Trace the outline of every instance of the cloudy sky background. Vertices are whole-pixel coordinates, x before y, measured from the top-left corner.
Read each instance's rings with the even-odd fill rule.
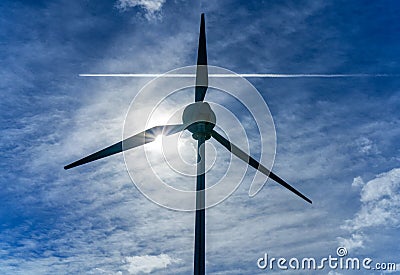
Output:
[[[64,165],[98,149],[121,139],[124,120],[130,102],[149,79],[93,78],[78,77],[78,73],[160,73],[195,63],[200,13],[205,11],[209,63],[240,73],[337,73],[400,74],[400,3],[396,1],[214,1],[203,4],[180,0],[58,1],[2,1],[0,5],[1,148],[0,201],[0,273],[6,274],[187,274],[192,272],[194,213],[167,210],[146,199],[131,182],[121,154],[68,171],[63,170]],[[311,206],[270,181],[255,198],[248,198],[251,170],[233,195],[221,204],[207,211],[207,272],[211,274],[261,274],[274,271],[260,271],[255,261],[266,253],[273,257],[324,257],[335,254],[338,245],[344,245],[354,257],[370,257],[376,262],[400,262],[399,228],[400,224],[400,142],[399,77],[351,77],[353,78],[250,79],[269,105],[276,126],[277,152],[273,170],[314,200]],[[358,274],[363,272],[324,269],[317,274]],[[219,166],[210,180],[223,170]],[[276,273],[302,273],[275,270]],[[218,153],[225,153],[215,144]],[[382,274],[377,271],[367,274]]]

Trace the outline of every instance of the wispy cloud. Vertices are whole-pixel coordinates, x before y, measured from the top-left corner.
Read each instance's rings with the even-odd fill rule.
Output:
[[[375,154],[379,153],[378,148],[377,150],[376,144],[373,143],[373,141],[366,137],[360,137],[355,141],[359,149],[360,153],[367,154]]]
[[[163,254],[154,256],[150,255],[126,257],[125,260],[128,266],[127,269],[130,274],[136,274],[143,273],[147,274],[159,269],[162,269],[174,263],[178,263],[182,260],[172,258],[166,254]]]
[[[165,0],[118,0],[116,4],[116,6],[119,10],[124,11],[130,8],[137,7],[138,7],[142,8],[145,12],[145,17],[149,20],[156,18],[158,16],[160,16],[160,12],[164,3],[167,1]]]

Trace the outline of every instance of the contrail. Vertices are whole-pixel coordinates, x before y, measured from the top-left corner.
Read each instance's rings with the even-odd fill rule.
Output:
[[[209,74],[209,77],[222,78],[233,78],[237,77],[250,78],[331,78],[366,77],[399,77],[399,74],[367,74],[360,73],[356,74]],[[194,74],[132,74],[123,74],[119,73],[117,74],[79,74],[79,76],[84,77],[126,77],[149,78],[163,77],[174,78],[193,78],[197,76]]]

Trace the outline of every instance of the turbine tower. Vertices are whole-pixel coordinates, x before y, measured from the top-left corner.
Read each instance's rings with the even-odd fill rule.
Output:
[[[130,137],[72,163],[65,166],[64,169],[68,169],[137,147],[145,144],[154,141],[159,134],[170,135],[186,130],[191,131],[193,139],[197,140],[197,169],[196,198],[195,229],[194,260],[194,275],[205,275],[205,195],[206,191],[205,186],[205,143],[208,139],[213,138],[234,155],[276,182],[297,195],[309,203],[312,203],[312,201],[252,157],[218,133],[214,129],[216,122],[216,116],[208,103],[204,101],[205,96],[208,88],[208,74],[205,23],[204,14],[201,14],[201,19],[198,50],[194,102],[186,107],[182,116],[182,124],[157,126],[151,128]]]

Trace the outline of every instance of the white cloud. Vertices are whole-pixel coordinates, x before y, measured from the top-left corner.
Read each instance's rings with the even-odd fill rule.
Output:
[[[135,274],[144,273],[148,274],[155,270],[165,268],[169,265],[174,263],[178,263],[182,260],[178,259],[172,259],[169,255],[165,254],[161,254],[157,256],[152,256],[148,255],[127,257],[125,259],[128,265],[128,270],[130,274]]]
[[[347,230],[352,234],[350,238],[338,238],[339,242],[349,249],[363,247],[363,244],[367,237],[362,231],[365,229],[378,226],[400,226],[400,168],[395,168],[388,172],[380,174],[368,182],[364,184],[363,180],[359,177],[355,178],[351,186],[362,186],[360,200],[362,204],[360,209],[355,215],[353,219],[346,221],[342,228]]]
[[[395,265],[395,267],[396,265],[395,270],[387,270],[382,272],[381,274],[393,273],[396,272],[400,271],[400,263],[396,263]]]
[[[153,19],[156,15],[156,14],[160,12],[162,7],[166,0],[118,0],[116,4],[116,7],[121,10],[124,11],[130,8],[136,7],[140,7],[144,9],[146,13],[145,15],[148,20]]]
[[[380,174],[374,179],[368,182],[363,188],[361,194],[361,202],[365,203],[383,201],[388,201],[388,203],[393,203],[397,205],[400,203],[398,195],[398,190],[400,186],[400,168],[391,170],[387,173]]]
[[[363,180],[360,176],[357,177],[353,179],[352,187],[361,187],[365,185],[364,181]]]
[[[364,241],[365,237],[363,234],[359,233],[360,234],[352,234],[350,238],[338,238],[340,245],[341,246],[346,248],[351,251],[351,250],[364,247]]]

